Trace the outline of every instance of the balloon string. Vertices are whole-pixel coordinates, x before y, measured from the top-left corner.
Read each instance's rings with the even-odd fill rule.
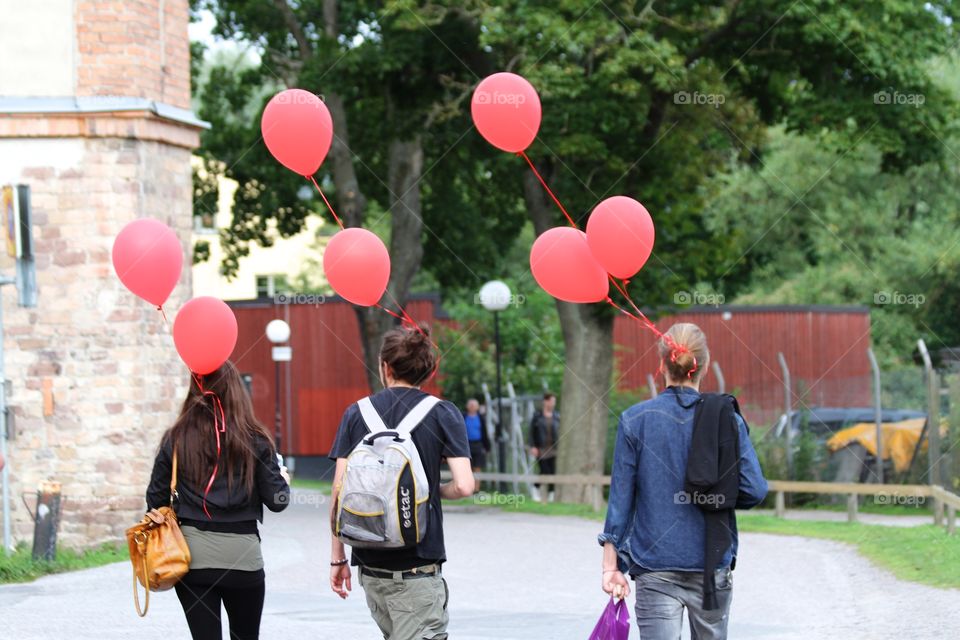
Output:
[[[157,305],[157,309],[161,314],[165,323],[165,324],[169,326],[169,322],[166,315],[164,310],[161,305]]]
[[[399,319],[401,322],[406,323],[408,322],[404,316],[394,312],[389,309],[378,303],[377,302],[376,306],[395,318]]]
[[[521,151],[517,154],[524,158],[536,177],[549,195],[564,215],[572,228],[579,228],[575,221],[571,217],[560,201],[549,187],[530,159],[524,151]]]
[[[213,519],[207,507],[207,497],[218,474],[222,448],[220,434],[225,432],[226,427],[225,414],[221,401],[217,394],[210,390],[205,390],[203,386],[201,377],[195,374],[194,378],[203,396],[212,396],[215,405],[214,418],[214,429],[216,440],[216,446],[217,450],[216,459],[213,471],[207,483],[203,496],[203,510],[209,519]]]
[[[670,336],[663,333],[651,322],[630,297],[626,290],[627,281],[618,282],[613,276],[608,274],[610,280],[614,286],[624,297],[629,303],[635,313],[630,313],[618,305],[608,296],[606,301],[622,313],[640,322],[668,345],[671,351],[671,360],[675,362],[678,354],[690,351],[684,346],[679,344]],[[523,157],[538,180],[548,194],[564,215],[571,227],[579,229],[579,227],[547,184],[533,163],[524,151],[520,151],[517,155]],[[687,373],[690,378],[697,369],[697,362],[694,356],[694,367]]]
[[[609,279],[616,289],[629,303],[635,313],[630,313],[618,305],[608,296],[606,300],[609,304],[624,314],[640,322],[660,339],[664,341],[670,349],[670,356],[671,362],[676,362],[679,355],[683,353],[689,353],[689,349],[684,345],[677,343],[671,336],[660,331],[637,306],[626,290],[627,280],[617,281],[613,276],[608,274]],[[693,375],[698,369],[698,362],[693,354],[693,366],[687,373],[687,378],[692,379]]]
[[[343,223],[337,215],[335,211],[320,187],[313,176],[307,176],[321,196],[328,209],[341,229],[345,228]]]

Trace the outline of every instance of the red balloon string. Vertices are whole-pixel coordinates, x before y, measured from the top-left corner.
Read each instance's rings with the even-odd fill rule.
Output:
[[[214,429],[216,440],[217,455],[213,471],[209,479],[203,494],[203,509],[208,518],[213,519],[207,508],[207,497],[218,474],[221,455],[221,439],[220,434],[225,432],[226,428],[225,413],[220,399],[216,393],[210,390],[205,390],[203,386],[201,377],[194,373],[194,378],[203,396],[210,396],[213,398],[215,407],[214,416]]]
[[[341,229],[345,228],[343,223],[337,215],[335,211],[320,187],[313,176],[306,176],[313,184],[321,196],[328,209]]]
[[[616,304],[608,297],[607,302],[624,314],[642,323],[645,327],[653,332],[657,337],[665,342],[670,348],[670,357],[672,362],[676,362],[678,356],[683,353],[688,353],[689,349],[684,345],[677,343],[671,336],[660,331],[653,322],[648,319],[635,303],[629,295],[626,289],[627,280],[619,282],[612,276],[608,276],[615,289],[627,300],[635,313],[630,313]],[[687,378],[692,379],[693,375],[698,369],[697,358],[693,356],[694,365],[687,373]]]
[[[524,158],[536,177],[549,195],[559,208],[564,215],[571,226],[575,228],[579,228],[575,221],[571,217],[565,208],[549,187],[530,159],[524,151],[521,151],[517,154]]]
[[[612,275],[607,274],[616,289],[627,301],[633,310],[633,314],[618,305],[608,296],[605,301],[623,314],[641,323],[646,328],[650,330],[670,347],[671,361],[676,362],[677,356],[682,353],[689,352],[688,348],[677,343],[672,337],[661,332],[646,316],[634,302],[627,292],[626,286],[630,280],[624,279],[619,283]],[[523,150],[516,154],[523,157],[538,180],[548,194],[564,215],[570,226],[579,229],[576,223],[550,188],[531,160]],[[696,358],[694,356],[694,366],[687,374],[687,378],[691,378],[698,368]]]
[[[162,307],[163,306],[158,304],[157,309],[161,314],[165,323],[165,324],[169,325],[169,322]]]

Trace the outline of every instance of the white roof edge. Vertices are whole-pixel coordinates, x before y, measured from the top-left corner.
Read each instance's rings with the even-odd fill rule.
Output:
[[[65,97],[22,97],[0,96],[0,114],[31,113],[90,113],[120,111],[149,111],[162,118],[190,126],[206,129],[211,127],[210,123],[200,119],[190,110],[143,98],[124,96],[87,96]]]

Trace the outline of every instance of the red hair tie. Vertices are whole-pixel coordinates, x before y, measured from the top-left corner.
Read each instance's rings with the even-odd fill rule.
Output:
[[[226,425],[225,416],[221,401],[217,394],[210,390],[205,390],[203,386],[201,377],[195,374],[194,378],[201,392],[204,397],[209,396],[213,398],[215,406],[214,417],[214,428],[217,452],[216,459],[213,471],[208,481],[203,494],[203,510],[209,519],[213,519],[207,508],[207,497],[218,474],[221,454],[221,441],[220,434],[225,432]]]
[[[690,353],[693,359],[693,367],[688,371],[686,376],[688,379],[692,379],[693,375],[698,369],[698,363],[696,358],[686,346],[678,344],[669,336],[665,335],[662,337],[671,345],[671,350],[670,354],[671,362],[676,363],[679,354],[686,353]]]

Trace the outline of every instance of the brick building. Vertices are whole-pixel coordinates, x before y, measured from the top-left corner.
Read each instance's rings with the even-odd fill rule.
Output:
[[[143,513],[143,492],[160,434],[169,424],[183,396],[187,378],[161,314],[126,291],[112,271],[111,242],[124,224],[139,217],[155,217],[174,227],[186,245],[192,224],[190,155],[203,125],[190,111],[188,0],[47,0],[43,2],[0,1],[0,184],[23,183],[31,188],[39,297],[37,308],[19,308],[13,287],[2,287],[6,376],[11,382],[12,431],[8,461],[14,541],[31,540],[33,524],[20,496],[31,502],[40,481],[60,481],[64,497],[60,534],[63,545],[81,546],[116,538]],[[181,281],[166,306],[172,310],[191,296],[190,271],[186,260]],[[2,272],[11,273],[12,263],[2,263]]]

